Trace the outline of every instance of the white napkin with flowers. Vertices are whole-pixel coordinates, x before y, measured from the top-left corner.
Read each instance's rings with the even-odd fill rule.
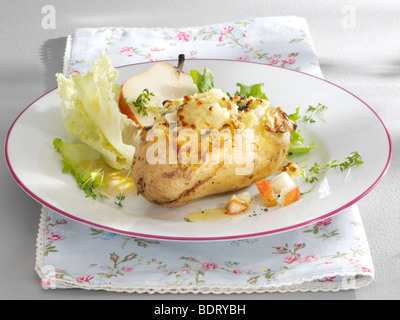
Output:
[[[248,293],[310,291],[334,291],[358,288],[370,284],[374,278],[374,268],[358,207],[354,205],[335,216],[306,227],[274,235],[241,240],[210,242],[183,242],[151,240],[120,235],[79,223],[43,206],[37,242],[37,253],[36,270],[41,280],[43,288],[76,288],[125,292],[155,293]],[[84,74],[91,69],[92,62],[98,59],[101,51],[105,51],[111,58],[115,66],[151,61],[174,59],[183,52],[187,59],[205,58],[251,61],[293,69],[322,77],[306,21],[302,18],[292,17],[270,17],[197,27],[176,28],[85,28],[76,30],[68,39],[64,61],[64,74],[80,73]]]

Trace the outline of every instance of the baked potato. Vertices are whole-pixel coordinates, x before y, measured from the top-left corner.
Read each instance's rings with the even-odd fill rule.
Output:
[[[132,168],[133,177],[139,194],[155,205],[166,207],[176,207],[209,195],[241,189],[269,176],[281,167],[287,157],[291,137],[290,132],[295,130],[296,126],[280,108],[276,108],[267,100],[241,96],[230,97],[217,88],[210,91],[164,102],[163,109],[153,125],[142,129],[135,153]]]

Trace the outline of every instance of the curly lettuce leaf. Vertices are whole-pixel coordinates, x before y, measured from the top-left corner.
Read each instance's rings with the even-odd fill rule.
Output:
[[[300,107],[298,107],[297,109],[296,107],[296,112],[292,114],[288,115],[289,119],[293,121],[294,123],[298,122],[296,121],[302,118],[299,113],[300,109]]]
[[[304,140],[300,133],[297,131],[293,131],[295,132],[291,132],[291,140],[289,150],[289,154],[293,154],[306,153],[312,150],[317,150],[316,144],[314,140],[308,145],[304,145]]]
[[[108,165],[116,169],[127,169],[131,166],[135,149],[133,143],[134,139],[134,135],[137,129],[134,123],[119,111],[118,101],[120,92],[120,86],[115,83],[119,76],[118,70],[112,66],[111,59],[102,51],[100,59],[94,62],[92,66],[92,72],[88,72],[86,75],[74,74],[68,79],[61,74],[56,74],[58,85],[58,93],[62,100],[61,105],[62,116],[66,128],[69,133],[77,137],[83,142],[100,152]]]

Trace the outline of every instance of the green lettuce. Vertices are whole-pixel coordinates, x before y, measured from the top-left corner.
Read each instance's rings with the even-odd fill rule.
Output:
[[[194,83],[196,84],[199,92],[202,93],[206,92],[214,88],[214,76],[212,72],[208,68],[204,68],[204,71],[202,75],[198,70],[191,70],[190,73]]]
[[[61,110],[64,123],[66,128],[69,133],[77,137],[83,142],[100,152],[107,164],[116,169],[129,169],[132,163],[135,150],[133,143],[134,137],[136,130],[135,124],[131,121],[123,114],[119,111],[118,101],[120,93],[120,86],[115,83],[119,76],[118,70],[112,66],[111,59],[102,51],[100,59],[95,61],[92,66],[92,72],[89,72],[85,75],[73,74],[67,79],[61,74],[56,74],[58,85],[58,93],[61,98]]]
[[[308,145],[304,145],[304,140],[300,133],[297,131],[293,131],[295,132],[291,132],[291,140],[289,150],[289,154],[293,154],[306,153],[312,150],[317,150],[316,144],[314,140]]]
[[[291,140],[289,150],[289,154],[297,154],[306,153],[312,150],[317,150],[316,144],[314,140],[308,145],[304,145],[304,139],[300,133],[298,128],[295,132],[291,132]],[[299,113],[300,109],[301,108],[296,108],[296,112],[287,116],[295,123],[298,122],[296,121],[302,118]]]
[[[263,88],[264,84],[262,83],[256,84],[249,86],[239,83],[235,84],[241,89],[234,94],[237,95],[242,95],[246,97],[250,97],[263,99],[268,100]]]
[[[53,146],[62,158],[63,166],[62,172],[70,174],[74,177],[79,187],[85,192],[86,196],[96,199],[98,196],[102,196],[100,189],[106,186],[103,180],[104,172],[101,167],[104,166],[104,162],[100,153],[87,145],[80,143],[67,143],[58,138],[53,141]]]

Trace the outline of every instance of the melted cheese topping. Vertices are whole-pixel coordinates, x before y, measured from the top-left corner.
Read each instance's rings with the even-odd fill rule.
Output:
[[[170,123],[176,120],[178,128],[189,128],[197,130],[208,129],[215,129],[220,130],[227,126],[233,129],[243,130],[249,128],[261,131],[265,130],[265,124],[271,125],[275,122],[272,113],[275,108],[271,105],[269,101],[255,98],[245,98],[241,96],[229,97],[219,89],[213,89],[204,93],[198,93],[192,96],[186,96],[183,98],[169,101],[165,103],[161,116],[156,122],[163,123]]]

